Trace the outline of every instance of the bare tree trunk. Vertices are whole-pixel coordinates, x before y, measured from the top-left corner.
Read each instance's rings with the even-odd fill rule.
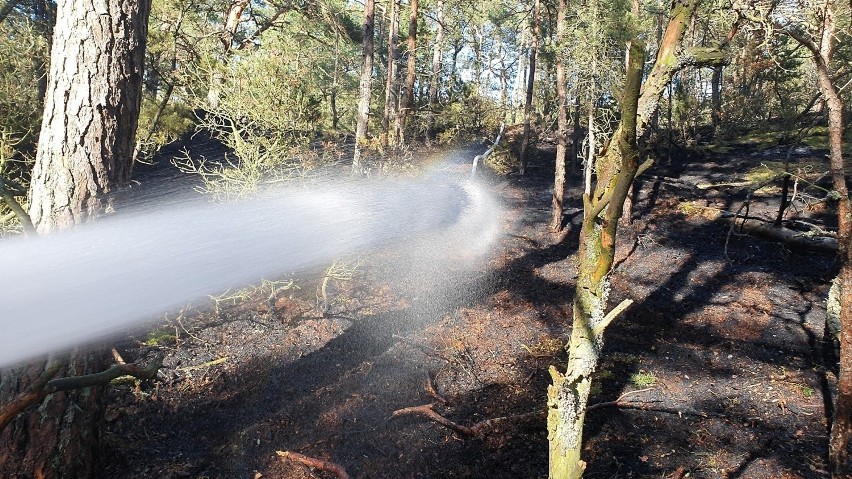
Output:
[[[414,88],[416,73],[416,40],[417,30],[418,0],[410,0],[410,5],[407,50],[408,50],[406,84],[402,105],[399,112],[397,130],[397,135],[400,145],[404,144],[405,140],[405,127],[408,116],[413,115],[414,105]]]
[[[834,416],[830,433],[829,456],[833,478],[847,477],[848,448],[852,432],[852,293],[852,218],[852,205],[846,180],[842,149],[843,121],[843,104],[837,88],[834,84],[829,66],[834,51],[835,11],[834,0],[826,0],[823,15],[822,34],[818,44],[794,30],[783,31],[810,50],[817,74],[819,86],[828,110],[829,162],[834,191],[838,194],[838,234],[840,269],[839,275],[840,293],[840,367]]]
[[[436,6],[436,27],[435,42],[433,46],[433,52],[431,74],[428,97],[429,115],[429,130],[427,134],[430,137],[435,134],[435,116],[438,105],[440,81],[442,70],[442,59],[444,43],[444,0],[438,0]]]
[[[224,64],[226,64],[234,45],[234,41],[241,22],[243,13],[249,4],[249,0],[236,0],[231,2],[227,9],[224,13],[223,26],[222,30],[219,34],[219,39],[222,44],[220,61]],[[212,76],[207,96],[207,102],[208,106],[212,111],[218,108],[222,89],[225,81],[222,70],[214,70]]]
[[[572,174],[576,174],[580,170],[579,165],[580,144],[582,139],[581,128],[581,99],[579,93],[579,87],[575,87],[575,102],[573,114],[573,119],[574,129],[572,137],[571,151],[570,156],[571,156]]]
[[[512,123],[516,124],[520,106],[522,102],[523,87],[526,68],[525,61],[528,57],[523,54],[523,50],[526,43],[527,32],[528,28],[524,27],[521,31],[520,39],[518,44],[520,52],[518,60],[518,64],[513,85],[512,102]]]
[[[532,101],[535,78],[537,50],[541,34],[540,27],[540,0],[534,0],[533,14],[533,32],[531,42],[529,61],[529,69],[526,93],[526,99],[524,111],[524,133],[519,158],[519,175],[525,175],[527,167],[527,155],[531,140]]]
[[[566,169],[567,137],[568,124],[567,113],[567,97],[563,46],[565,31],[565,19],[567,8],[567,0],[559,0],[557,13],[556,44],[556,76],[558,100],[557,124],[557,144],[555,166],[554,192],[552,202],[552,214],[550,226],[550,230],[554,232],[560,231],[562,222]]]
[[[566,373],[562,374],[554,366],[549,370],[554,383],[548,387],[548,435],[550,446],[550,479],[579,479],[586,468],[581,458],[583,424],[593,376],[600,357],[604,330],[618,313],[606,311],[609,291],[608,277],[614,260],[616,234],[623,204],[638,167],[638,150],[636,144],[636,110],[641,82],[644,52],[638,42],[633,42],[630,54],[630,63],[625,80],[621,122],[606,151],[598,160],[598,178],[593,195],[584,195],[584,217],[580,235],[578,279],[573,305],[573,327],[569,347],[569,357]]]
[[[40,233],[66,228],[94,217],[108,209],[108,194],[129,177],[141,97],[141,82],[150,0],[104,2],[98,5],[70,0],[60,0],[58,5],[44,115],[30,191],[30,213]],[[52,394],[45,397],[37,409],[22,414],[0,433],[0,476],[7,478],[97,478],[97,456],[105,397],[100,388],[87,388],[78,391]],[[46,371],[46,360],[4,370],[0,376],[0,402],[5,403],[30,389],[30,385]],[[103,355],[74,353],[60,374],[80,375],[102,370]]]
[[[371,96],[372,68],[374,44],[374,0],[366,0],[364,10],[362,65],[359,87],[359,98],[355,139],[355,147],[352,166],[353,174],[361,174],[361,149],[366,141],[368,127]]]
[[[394,114],[397,101],[397,96],[395,87],[397,75],[398,47],[399,21],[400,0],[390,0],[390,24],[388,30],[388,57],[384,112],[383,120],[382,124],[383,128],[383,134],[381,140],[383,147],[387,147],[390,142],[390,122],[391,118]],[[393,144],[398,143],[394,137]]]
[[[712,106],[711,117],[714,135],[714,138],[718,138],[721,128],[722,106],[722,90],[723,66],[719,65],[719,66],[714,67],[711,82],[711,102]]]

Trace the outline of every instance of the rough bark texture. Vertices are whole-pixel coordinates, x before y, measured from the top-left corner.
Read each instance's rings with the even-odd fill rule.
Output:
[[[52,53],[49,82],[36,162],[32,173],[30,215],[39,232],[68,227],[102,213],[108,206],[108,194],[118,185],[128,180],[131,172],[134,136],[125,132],[136,132],[141,94],[141,84],[148,15],[150,0],[116,1],[95,5],[85,2],[59,1]]]
[[[372,68],[374,48],[374,0],[366,0],[364,10],[362,62],[362,67],[359,86],[359,96],[355,140],[355,147],[352,167],[353,173],[360,174],[361,170],[361,150],[367,137],[371,94]]]
[[[144,52],[150,0],[93,3],[65,0],[58,3],[44,116],[30,190],[31,205],[30,213],[39,232],[65,228],[90,219],[108,208],[108,194],[129,177],[140,104]],[[86,478],[98,476],[96,459],[105,397],[96,387],[76,391],[46,395],[37,408],[18,417],[0,433],[0,478]],[[31,385],[45,375],[47,360],[0,371],[0,402],[5,404],[32,390]],[[58,373],[62,375],[81,375],[101,370],[104,362],[102,355],[74,353]]]
[[[541,34],[540,29],[540,4],[539,0],[535,0],[533,11],[533,31],[531,41],[529,60],[529,70],[527,79],[526,98],[524,112],[524,134],[521,148],[519,156],[519,175],[525,175],[527,164],[527,154],[531,140],[532,101],[535,78],[537,52]]]
[[[390,4],[388,36],[388,58],[384,109],[383,124],[382,146],[387,147],[390,142],[390,121],[395,111],[397,99],[396,89],[398,53],[399,15],[400,0],[391,0]],[[396,145],[396,138],[392,141]]]
[[[564,57],[562,50],[562,44],[564,40],[565,18],[567,7],[567,0],[559,0],[557,18],[556,80],[557,84],[558,106],[557,119],[557,141],[554,190],[552,201],[552,215],[550,225],[550,230],[556,232],[560,231],[562,221],[566,171],[566,159],[568,139],[567,98]]]
[[[631,46],[622,104],[622,119],[609,146],[597,163],[598,179],[592,196],[584,196],[584,216],[580,236],[578,277],[573,306],[573,327],[570,341],[568,366],[564,375],[554,368],[550,370],[553,383],[548,389],[548,438],[550,445],[550,459],[549,470],[551,479],[576,479],[582,476],[586,464],[581,459],[582,435],[585,414],[593,375],[599,360],[604,330],[614,316],[606,314],[609,291],[608,275],[613,265],[618,221],[621,216],[623,204],[638,167],[638,149],[636,145],[636,110],[641,82],[644,51],[636,41]]]
[[[7,426],[0,434],[0,477],[7,479],[42,478],[46,479],[63,478],[81,479],[98,477],[97,460],[104,407],[104,396],[100,388],[87,388],[82,390],[47,395],[37,408],[21,415]],[[0,382],[0,399],[5,402],[29,390],[29,386],[40,379],[48,367],[46,360],[30,365],[3,370]],[[57,373],[61,376],[87,374],[102,368],[105,358],[79,354],[68,364]]]

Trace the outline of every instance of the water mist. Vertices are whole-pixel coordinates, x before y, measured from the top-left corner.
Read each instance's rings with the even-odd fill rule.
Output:
[[[131,214],[119,214],[66,231],[35,238],[18,238],[0,242],[0,268],[6,280],[0,290],[0,366],[120,334],[158,319],[163,314],[206,296],[327,262],[341,256],[400,243],[438,231],[455,233],[441,236],[442,245],[470,255],[482,254],[496,237],[498,208],[492,198],[478,185],[434,178],[405,182],[382,182],[326,185],[305,190],[268,193],[239,203],[215,204],[200,199],[164,204]]]

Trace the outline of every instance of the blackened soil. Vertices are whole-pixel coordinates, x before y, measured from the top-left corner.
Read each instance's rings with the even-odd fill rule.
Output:
[[[352,281],[331,280],[329,297],[316,300],[318,271],[296,277],[300,290],[261,290],[212,308],[190,308],[164,322],[156,335],[142,335],[119,348],[127,360],[145,359],[160,351],[167,355],[162,381],[115,388],[108,414],[104,478],[301,478],[333,476],[282,460],[275,452],[288,450],[340,464],[355,478],[547,478],[547,435],[543,413],[550,365],[564,368],[581,203],[579,179],[572,179],[565,217],[565,234],[548,233],[553,159],[549,151],[540,151],[527,176],[485,179],[505,207],[504,234],[485,259],[469,266],[447,266],[445,275],[421,274],[423,265],[406,263],[413,274],[399,274],[399,251],[381,251],[366,259]],[[657,166],[636,184],[633,224],[622,231],[610,304],[631,297],[636,303],[607,331],[605,352],[591,404],[620,400],[631,407],[603,406],[589,412],[584,436],[588,478],[765,478],[820,478],[826,475],[827,428],[835,373],[823,335],[827,284],[836,272],[831,258],[734,233],[725,247],[729,227],[702,214],[709,207],[736,211],[746,192],[734,187],[695,188],[698,183],[736,182],[746,170],[767,161],[766,155],[675,158],[672,165]],[[392,416],[396,409],[432,403],[436,412],[466,427],[489,418],[506,417],[477,438],[466,438],[421,415]],[[750,214],[772,216],[778,200],[772,194],[756,195]],[[830,213],[801,207],[803,216],[830,218]]]

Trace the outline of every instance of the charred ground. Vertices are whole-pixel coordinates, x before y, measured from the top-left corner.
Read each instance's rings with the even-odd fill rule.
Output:
[[[400,262],[406,248],[384,250],[366,259],[353,280],[333,282],[332,301],[320,315],[315,290],[319,272],[297,274],[298,289],[258,293],[217,308],[191,308],[161,324],[158,335],[143,335],[119,348],[127,360],[143,359],[161,351],[167,355],[162,381],[114,389],[105,436],[106,476],[117,478],[327,477],[277,457],[276,450],[290,450],[341,464],[355,478],[547,477],[547,440],[543,415],[549,365],[564,366],[575,270],[573,259],[581,204],[577,177],[569,188],[565,235],[547,233],[552,179],[552,152],[544,149],[531,164],[528,176],[483,178],[505,207],[504,235],[483,261],[463,267],[413,257]],[[622,398],[621,403],[589,411],[585,435],[588,478],[726,477],[731,478],[826,478],[827,429],[835,374],[823,333],[828,283],[836,271],[831,257],[799,251],[753,237],[733,235],[725,251],[728,226],[700,214],[701,206],[736,210],[743,189],[695,189],[697,182],[731,181],[775,155],[742,150],[738,155],[676,155],[671,165],[658,165],[636,183],[633,225],[625,229],[613,283],[613,303],[630,296],[636,303],[607,332],[604,359],[592,405]],[[422,416],[391,417],[397,409],[431,403],[437,412],[461,425],[512,415],[477,438],[465,438]],[[750,215],[771,215],[778,199],[770,196],[754,198]],[[807,152],[808,158],[820,162],[820,152]],[[819,211],[802,213],[822,219]]]

